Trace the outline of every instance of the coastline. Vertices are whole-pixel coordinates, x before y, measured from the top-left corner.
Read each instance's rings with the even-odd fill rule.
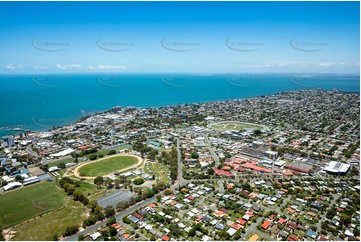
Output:
[[[285,73],[275,74],[261,74],[253,73],[233,74],[222,74],[203,75],[191,74],[101,74],[67,74],[59,76],[50,74],[38,75],[44,83],[34,82],[31,75],[9,76],[0,74],[0,80],[4,84],[5,100],[0,111],[4,114],[4,118],[0,121],[0,136],[16,132],[5,130],[6,127],[16,128],[22,124],[22,129],[37,132],[42,132],[50,130],[57,126],[65,126],[77,122],[86,116],[104,112],[117,105],[124,107],[148,108],[153,107],[157,108],[178,105],[186,105],[194,103],[200,104],[204,103],[228,101],[238,99],[245,99],[273,95],[286,91],[292,91],[312,89],[330,90],[335,89],[347,92],[354,92],[359,93],[360,89],[359,75],[349,74],[300,74],[294,75]],[[18,91],[21,98],[14,102],[11,96],[7,90]],[[27,98],[29,92],[37,96]],[[103,77],[99,82],[99,76]]]
[[[156,107],[150,107],[152,106],[144,107],[137,107],[133,106],[123,107],[121,108],[125,108],[146,109],[157,108],[172,107],[176,107],[184,105],[192,105],[213,104],[225,102],[231,102],[241,100],[249,100],[267,97],[284,93],[291,92],[302,91],[313,90],[315,89],[305,89],[303,90],[302,90],[281,91],[273,94],[256,96],[255,97],[243,98],[230,99],[214,101],[195,102],[189,103],[171,105],[167,105]],[[68,123],[50,130],[49,129],[45,130],[37,129],[39,130],[30,130],[30,133],[39,133],[53,131],[80,123],[90,117],[96,116],[101,114],[108,113],[112,111],[112,108],[92,113],[77,119],[73,122]],[[337,90],[336,91],[348,94],[360,94],[360,92],[352,91],[347,91]],[[24,130],[16,131],[14,132],[19,132],[19,134],[13,137],[19,138],[20,137],[20,133],[25,133],[25,128]],[[335,91],[335,90],[319,89],[317,90],[324,91]],[[0,134],[1,136],[1,131]]]

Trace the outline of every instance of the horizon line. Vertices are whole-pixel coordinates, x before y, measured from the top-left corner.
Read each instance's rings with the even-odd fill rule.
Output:
[[[360,73],[352,73],[350,72],[346,73],[342,73],[320,72],[236,72],[232,71],[234,72],[97,72],[68,72],[64,73],[58,72],[36,73],[0,73],[0,75],[64,75],[85,74],[106,75],[111,75],[118,74],[116,75],[125,74],[160,74],[164,75],[171,74],[182,74],[186,75],[188,74],[209,75],[231,74],[313,74],[334,75],[355,75],[360,76]]]

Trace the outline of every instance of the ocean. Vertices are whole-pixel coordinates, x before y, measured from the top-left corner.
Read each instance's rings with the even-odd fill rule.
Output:
[[[83,116],[110,109],[115,106],[156,107],[179,104],[227,100],[254,97],[273,94],[283,91],[310,89],[334,89],[353,92],[360,92],[360,75],[302,74],[67,74],[65,75],[0,75],[1,94],[0,103],[0,136],[19,133],[12,130],[17,127],[34,131],[43,131],[51,129],[54,125],[59,126],[73,123]]]

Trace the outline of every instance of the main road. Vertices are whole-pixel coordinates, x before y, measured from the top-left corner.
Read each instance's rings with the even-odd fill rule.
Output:
[[[183,166],[181,156],[180,145],[180,141],[178,137],[177,140],[177,159],[178,167],[177,182],[174,186],[180,185],[184,181],[183,176]]]
[[[213,159],[215,163],[215,167],[218,167],[219,163],[220,165],[219,158],[218,156],[217,156],[215,152],[211,146],[210,142],[208,138],[208,134],[205,134],[204,137],[205,138],[205,142]]]
[[[132,213],[137,210],[138,210],[143,207],[156,201],[156,196],[159,195],[164,195],[164,191],[163,191],[156,194],[151,198],[149,198],[134,205],[130,207],[123,211],[119,212],[115,215],[116,220],[120,220],[125,216]],[[99,221],[95,224],[87,227],[81,231],[80,231],[74,235],[67,237],[66,237],[61,240],[66,241],[74,241],[78,240],[79,235],[83,235],[85,236],[89,234],[106,225],[106,220],[102,220],[104,221]],[[183,179],[182,164],[180,148],[180,142],[178,137],[177,139],[177,149],[178,161],[177,159],[178,165],[178,170],[177,181],[171,187],[171,189],[176,189],[178,185],[179,185],[185,182],[187,183],[188,182]]]
[[[131,206],[125,210],[117,213],[115,215],[116,220],[120,220],[125,216],[132,213],[141,208],[156,201],[156,195],[160,194],[164,194],[161,192],[152,197]],[[77,241],[80,234],[85,236],[89,234],[106,225],[107,220],[102,220],[104,221],[99,221],[95,224],[87,227],[81,231],[80,230],[77,234],[61,239],[64,241]]]

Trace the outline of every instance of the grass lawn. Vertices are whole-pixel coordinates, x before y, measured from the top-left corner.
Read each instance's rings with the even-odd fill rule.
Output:
[[[83,221],[86,217],[85,215],[86,209],[81,203],[70,200],[68,205],[62,209],[54,211],[35,220],[30,221],[29,223],[25,223],[15,228],[16,234],[13,240],[21,241],[25,240],[29,241],[38,241],[45,240],[49,241],[53,240],[53,236],[56,235],[60,236],[65,232],[66,227],[74,225],[81,225]]]
[[[88,197],[91,200],[98,200],[103,197],[107,195],[109,195],[116,192],[116,190],[100,190],[98,191],[92,195]]]
[[[84,181],[79,181],[80,185],[80,187],[75,188],[80,191],[86,196],[92,195],[93,194],[97,192],[97,187],[94,185]]]
[[[167,152],[171,152],[172,149],[171,148],[165,149],[167,148],[162,148],[158,151],[160,152],[164,152],[163,151]]]
[[[263,127],[259,125],[255,124],[248,124],[240,122],[236,122],[236,121],[234,122],[224,123],[220,123],[212,125],[212,129],[213,128],[217,130],[223,131],[228,130],[235,130],[252,129],[258,129],[263,130]]]
[[[160,179],[159,180],[164,182],[165,184],[169,184],[170,182],[170,180],[167,175],[168,174],[170,173],[169,168],[169,167],[163,164],[159,163],[153,163],[149,164],[149,169],[153,172],[154,172],[156,179]]]
[[[89,164],[84,166],[79,169],[79,172],[81,176],[87,176],[92,177],[105,175],[115,171],[129,167],[134,165],[137,164],[138,160],[134,157],[128,156],[120,156],[116,157],[113,157],[109,158]]]
[[[63,204],[65,194],[56,188],[55,183],[43,182],[40,183],[17,189],[13,191],[6,192],[0,195],[0,227],[6,227],[17,224],[21,222],[29,219],[33,217],[55,209],[60,208]]]

